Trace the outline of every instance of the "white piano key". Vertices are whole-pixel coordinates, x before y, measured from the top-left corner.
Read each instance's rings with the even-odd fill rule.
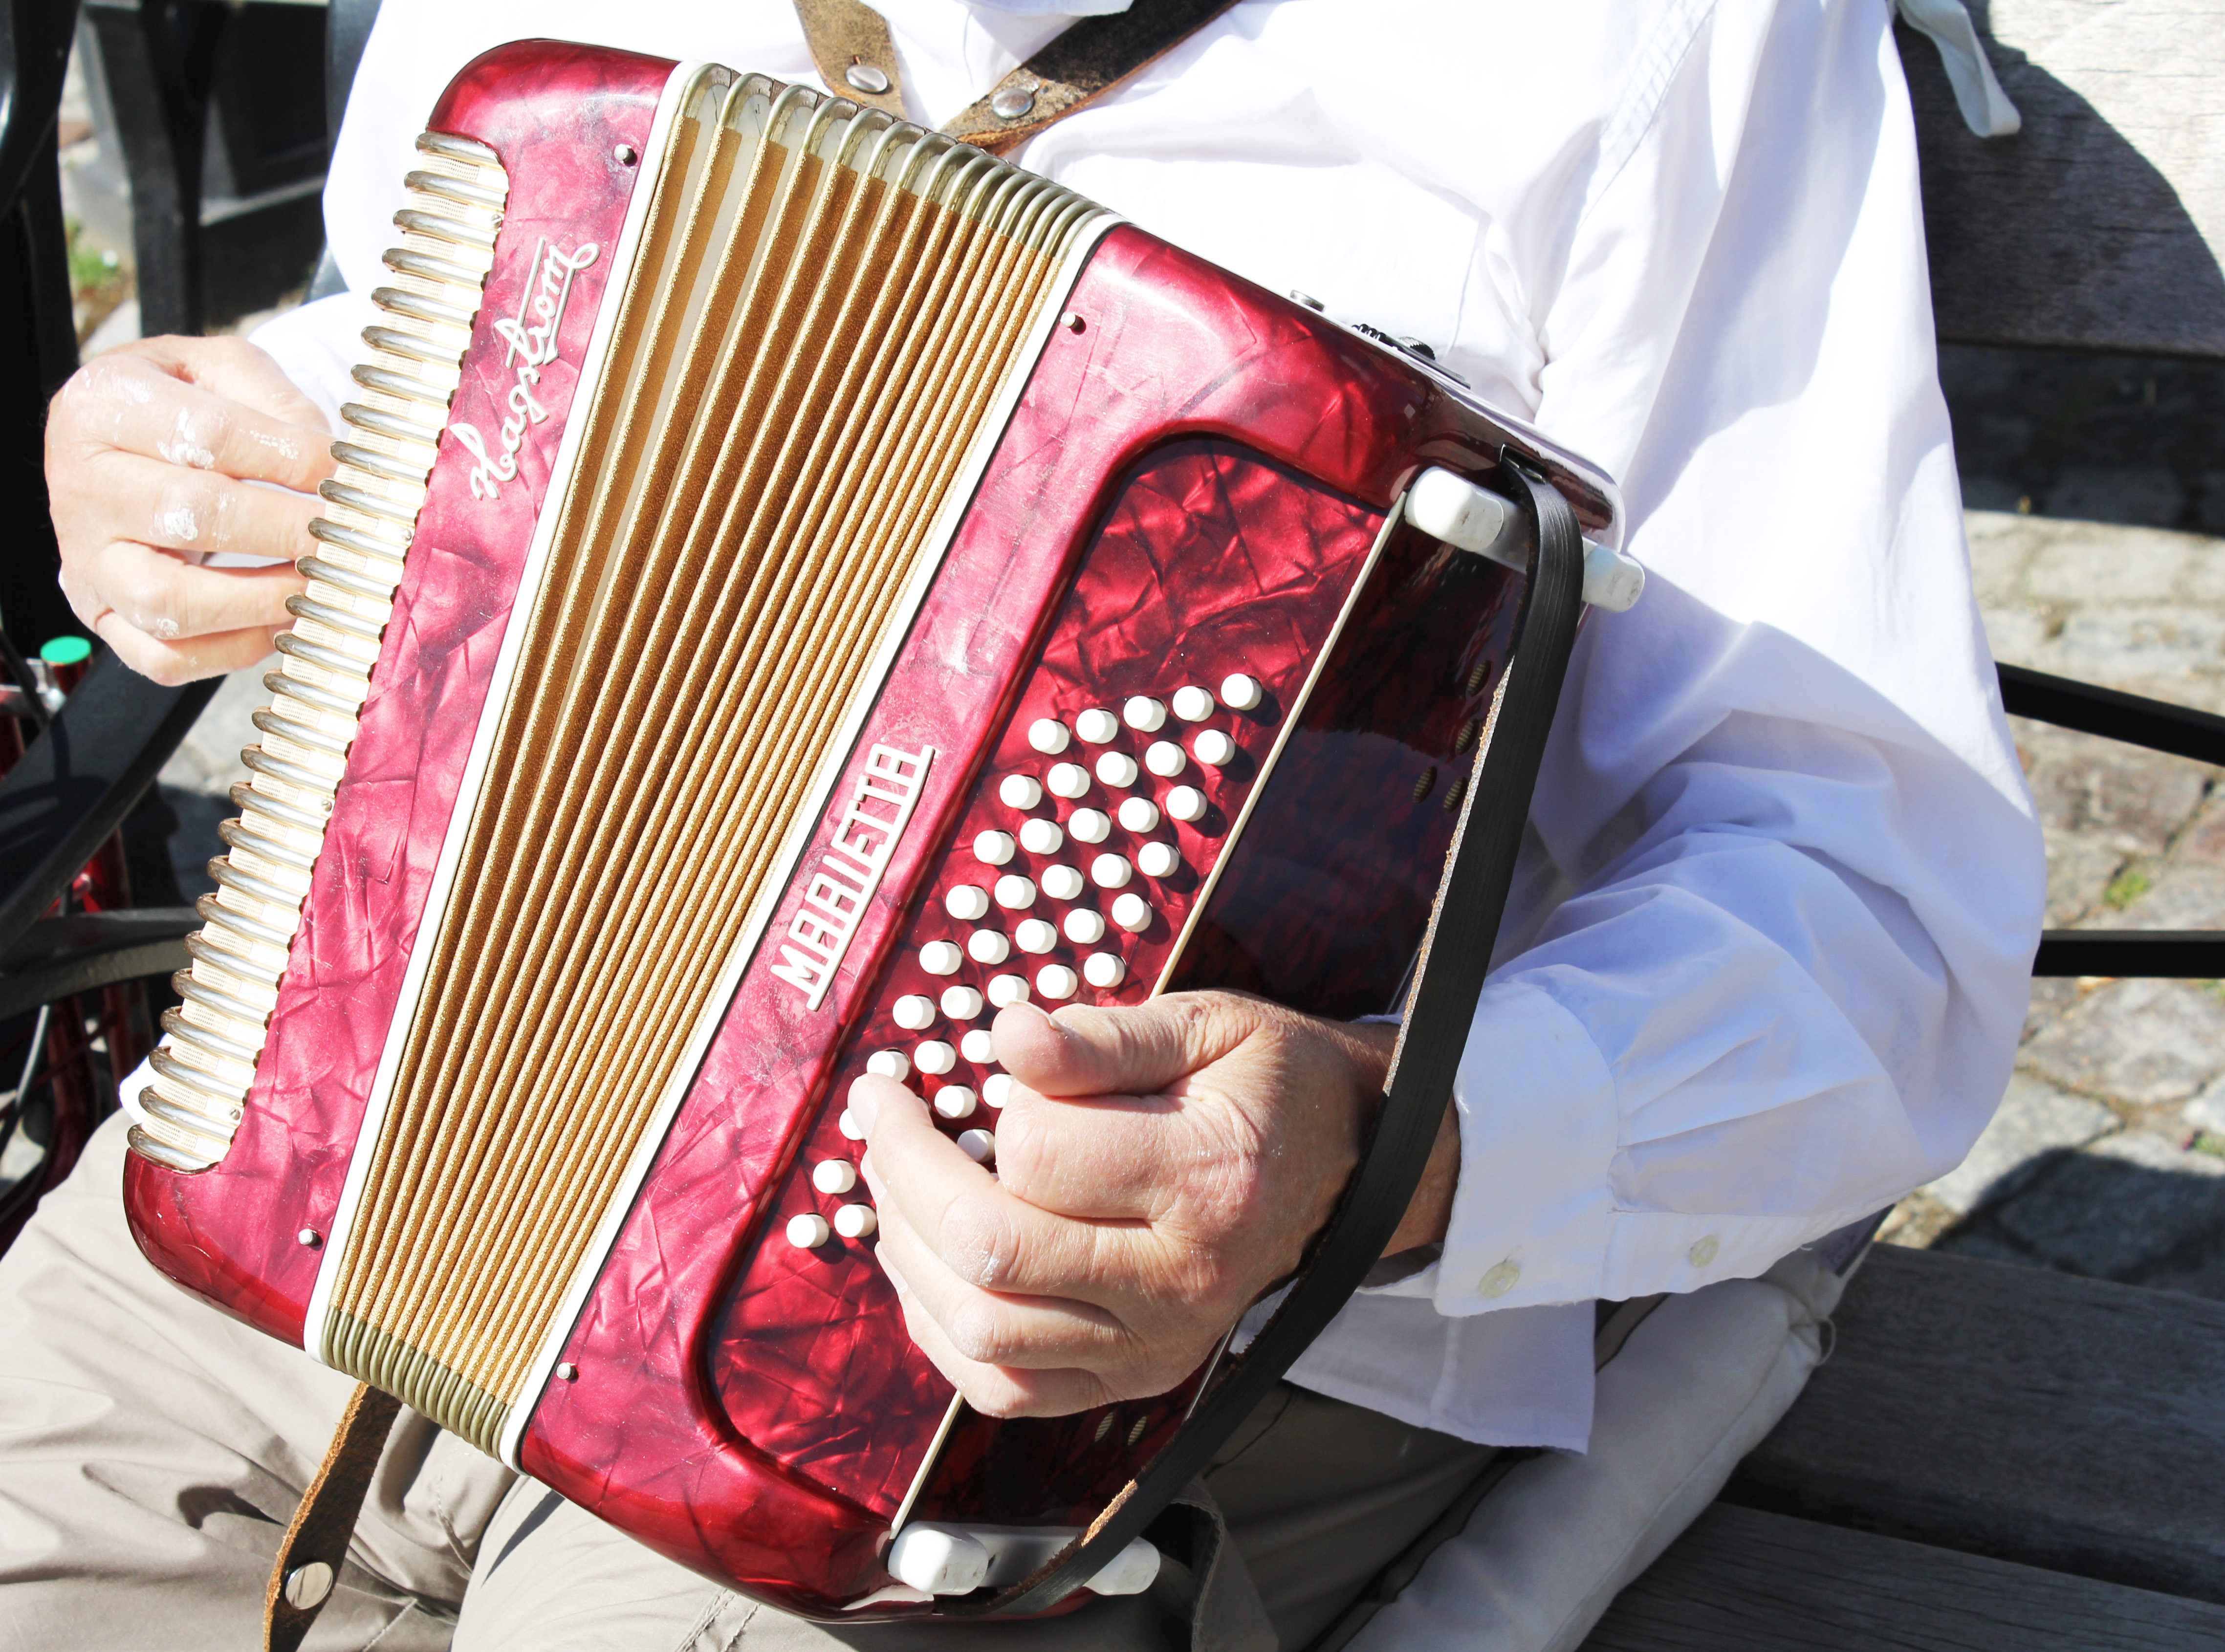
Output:
[[[1193,743],[1193,751],[1198,761],[1208,767],[1219,769],[1233,760],[1237,751],[1236,744],[1229,735],[1219,730],[1207,730],[1199,733]]]
[[[920,951],[920,963],[923,971],[931,976],[946,977],[955,973],[964,962],[964,954],[959,946],[950,941],[936,941],[927,944]]]
[[[1104,842],[1110,834],[1112,824],[1110,816],[1097,809],[1081,809],[1074,812],[1067,823],[1067,831],[1078,842],[1093,845]]]
[[[932,1024],[935,1016],[935,1007],[934,1002],[922,995],[913,994],[899,997],[893,1008],[893,1018],[899,1027],[908,1031],[920,1031]]]
[[[857,1184],[858,1175],[855,1165],[847,1160],[834,1159],[821,1161],[815,1167],[812,1175],[813,1185],[821,1193],[837,1195],[849,1192]]]
[[[1031,775],[1017,774],[1006,776],[999,785],[998,798],[1005,806],[1018,810],[1033,809],[1041,801],[1043,791],[1041,782]]]
[[[979,963],[993,965],[1004,962],[1010,953],[1010,943],[1007,935],[993,930],[976,930],[969,936],[967,945],[967,954]]]
[[[1113,739],[1119,731],[1119,721],[1108,709],[1093,708],[1081,712],[1074,720],[1074,732],[1085,742],[1094,744],[1103,744]]]
[[[1171,778],[1181,774],[1187,766],[1187,756],[1181,745],[1170,740],[1159,740],[1152,743],[1145,752],[1144,764],[1151,773],[1161,778]]]
[[[979,1066],[993,1060],[994,1050],[992,1034],[987,1029],[977,1028],[967,1030],[961,1038],[960,1045],[960,1053],[967,1061]]]
[[[1003,1009],[1015,1003],[1027,1002],[1030,995],[1028,985],[1024,978],[1012,974],[1000,974],[992,978],[987,985],[987,997],[993,1007]]]
[[[1178,850],[1167,843],[1153,841],[1144,845],[1138,850],[1135,864],[1145,876],[1156,879],[1165,879],[1181,869],[1182,860]]]
[[[1054,718],[1038,718],[1030,725],[1028,737],[1030,746],[1038,752],[1049,756],[1055,756],[1065,750],[1070,742],[1070,734],[1066,725]]]
[[[1091,879],[1100,888],[1117,889],[1125,887],[1132,878],[1133,870],[1129,861],[1123,856],[1110,852],[1096,856],[1091,865]]]
[[[944,990],[941,996],[940,1005],[942,1014],[954,1021],[970,1021],[981,1014],[985,1003],[984,996],[979,989],[969,985],[954,985]]]
[[[1055,853],[1064,845],[1064,833],[1058,825],[1048,819],[1036,818],[1030,820],[1024,824],[1018,835],[1021,847],[1032,855],[1047,855]]]
[[[1092,908],[1079,908],[1068,912],[1064,921],[1065,934],[1070,940],[1078,945],[1093,945],[1103,938],[1106,929],[1106,921],[1101,914]]]
[[[973,841],[973,851],[977,860],[986,864],[1001,866],[1010,862],[1015,854],[1016,845],[1011,834],[1001,831],[988,830],[977,834]]]
[[[954,1120],[968,1117],[974,1111],[979,1098],[972,1088],[961,1086],[948,1086],[936,1091],[932,1105],[938,1115],[946,1119]]]
[[[1058,931],[1053,924],[1040,919],[1029,919],[1017,925],[1014,932],[1014,942],[1024,952],[1035,955],[1042,955],[1053,950],[1057,942]]]
[[[1044,893],[1059,901],[1070,901],[1080,896],[1086,889],[1086,881],[1078,869],[1068,865],[1058,864],[1043,869],[1040,880],[1040,886]]]
[[[1124,789],[1136,783],[1139,772],[1138,765],[1133,757],[1123,752],[1106,752],[1100,756],[1095,766],[1096,777],[1103,783],[1111,788]]]
[[[1102,990],[1109,990],[1120,984],[1125,978],[1128,968],[1124,959],[1112,953],[1099,952],[1091,954],[1084,963],[1083,977],[1091,986]]]
[[[1186,823],[1193,823],[1203,817],[1208,807],[1208,801],[1203,793],[1195,787],[1182,786],[1170,789],[1165,800],[1166,813],[1175,820]]]
[[[995,900],[999,906],[1008,909],[1019,910],[1031,908],[1036,898],[1037,889],[1033,881],[1019,874],[1007,874],[998,878],[994,889]]]
[[[1123,719],[1129,727],[1145,733],[1156,732],[1165,724],[1168,709],[1163,703],[1152,697],[1139,695],[1127,699],[1123,707]]]
[[[1007,1103],[1013,1081],[1008,1073],[998,1073],[989,1075],[984,1081],[982,1087],[983,1098],[989,1105],[1001,1110]]]
[[[838,1208],[833,1223],[834,1231],[846,1239],[855,1240],[871,1237],[878,1229],[878,1215],[872,1206],[860,1203],[850,1203]]]
[[[1063,1000],[1071,997],[1079,988],[1079,978],[1074,971],[1067,965],[1053,964],[1044,966],[1037,972],[1035,983],[1036,988],[1047,999]]]
[[[1262,685],[1254,678],[1246,674],[1234,674],[1226,677],[1220,686],[1220,698],[1225,705],[1239,711],[1249,711],[1257,707],[1265,697]]]
[[[1117,812],[1118,823],[1126,831],[1139,834],[1152,831],[1159,825],[1161,816],[1159,807],[1146,797],[1132,796],[1123,800]]]
[[[1132,933],[1139,933],[1150,927],[1152,917],[1152,910],[1148,902],[1138,895],[1127,894],[1120,896],[1114,902],[1111,915],[1114,923]]]
[[[1171,702],[1173,711],[1178,718],[1189,722],[1201,722],[1211,716],[1216,708],[1215,699],[1208,690],[1195,685],[1187,685],[1176,691]]]
[[[790,1244],[798,1249],[812,1250],[826,1244],[831,1236],[831,1231],[825,1218],[814,1212],[793,1217],[786,1225],[786,1236]]]
[[[975,884],[960,884],[953,888],[946,894],[944,904],[949,915],[959,921],[970,922],[977,921],[988,912],[991,902],[987,892]]]
[[[1071,801],[1087,794],[1090,783],[1088,770],[1078,763],[1062,763],[1051,767],[1046,776],[1046,787],[1054,795]]]
[[[953,1046],[942,1040],[925,1041],[915,1048],[912,1058],[919,1071],[930,1076],[938,1076],[949,1073],[956,1066],[957,1054]]]
[[[992,1131],[975,1127],[962,1132],[957,1139],[957,1145],[976,1161],[986,1164],[993,1161],[995,1151],[995,1139]]]

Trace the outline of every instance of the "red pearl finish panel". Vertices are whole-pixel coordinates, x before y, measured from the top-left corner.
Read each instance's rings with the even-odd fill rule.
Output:
[[[518,376],[492,323],[522,312],[542,238],[567,253],[594,242],[605,254],[575,275],[554,360],[542,366],[531,395],[548,417],[529,427],[515,478],[488,499],[472,495],[472,455],[444,434],[371,683],[242,1122],[224,1161],[200,1175],[181,1174],[129,1157],[126,1205],[142,1250],[178,1283],[271,1334],[300,1344],[320,1253],[296,1241],[300,1229],[329,1231],[540,510],[637,170],[615,161],[618,143],[643,149],[669,65],[655,59],[529,41],[485,54],[453,85],[434,125],[492,147],[510,174],[508,210],[450,420],[498,431]]]

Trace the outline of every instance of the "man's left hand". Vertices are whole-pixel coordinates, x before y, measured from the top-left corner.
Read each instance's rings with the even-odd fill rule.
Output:
[[[900,1294],[912,1338],[975,1408],[992,1416],[1055,1415],[1166,1391],[1195,1370],[1252,1301],[1293,1271],[1342,1192],[1381,1094],[1396,1029],[1322,1021],[1230,992],[1173,994],[1134,1009],[1008,1007],[993,1026],[997,1057],[1014,1082],[996,1127],[996,1175],[972,1161],[934,1124],[921,1098],[899,1083],[869,1076],[853,1085],[849,1106],[870,1127],[864,1172],[878,1206],[880,1263]],[[1448,1120],[1431,1171],[1391,1250],[1441,1236],[1458,1155]]]

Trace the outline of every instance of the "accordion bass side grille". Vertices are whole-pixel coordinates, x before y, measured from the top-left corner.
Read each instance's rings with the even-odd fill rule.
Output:
[[[639,185],[650,192],[630,269],[610,271],[603,364],[574,402],[572,469],[543,509],[547,559],[519,602],[519,670],[491,708],[483,780],[460,807],[451,893],[419,934],[424,972],[361,1145],[359,1190],[331,1261],[320,1352],[491,1452],[728,960],[779,875],[823,765],[935,548],[936,533],[1048,305],[1068,249],[1100,213],[1073,193],[878,112],[767,80],[702,73]],[[333,764],[331,752],[303,744],[287,760]],[[320,647],[361,647],[338,630],[316,633]],[[348,530],[371,535],[382,519],[355,510]],[[399,396],[376,405],[397,419],[415,416]]]
[[[274,700],[253,718],[263,741],[242,755],[250,778],[231,792],[242,813],[220,829],[230,851],[208,865],[219,889],[198,903],[206,926],[189,943],[193,964],[174,978],[183,1003],[163,1016],[164,1038],[150,1060],[156,1076],[139,1098],[146,1120],[130,1133],[132,1149],[155,1162],[185,1173],[206,1169],[224,1158],[241,1117],[333,804],[434,457],[441,413],[456,388],[510,185],[493,152],[468,141],[429,133],[417,142],[423,164],[407,180],[409,204],[396,219],[404,240],[385,257],[396,283],[373,294],[387,319],[364,333],[371,358],[356,375],[364,397],[342,409],[348,430],[333,449],[339,469],[320,489],[330,513],[310,527],[319,548],[298,565],[308,585],[287,604],[296,624],[277,640],[281,667],[263,679]]]

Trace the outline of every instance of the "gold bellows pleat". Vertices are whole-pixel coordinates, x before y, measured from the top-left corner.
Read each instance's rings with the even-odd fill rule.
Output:
[[[640,252],[625,275],[605,368],[575,405],[582,440],[540,583],[529,593],[521,664],[499,717],[446,908],[420,934],[429,959],[365,1177],[323,1330],[322,1355],[491,1450],[525,1382],[724,965],[777,874],[783,845],[929,543],[931,532],[1047,300],[1063,252],[1095,209],[1070,193],[921,130],[801,90],[709,71],[690,91],[656,172]]]

